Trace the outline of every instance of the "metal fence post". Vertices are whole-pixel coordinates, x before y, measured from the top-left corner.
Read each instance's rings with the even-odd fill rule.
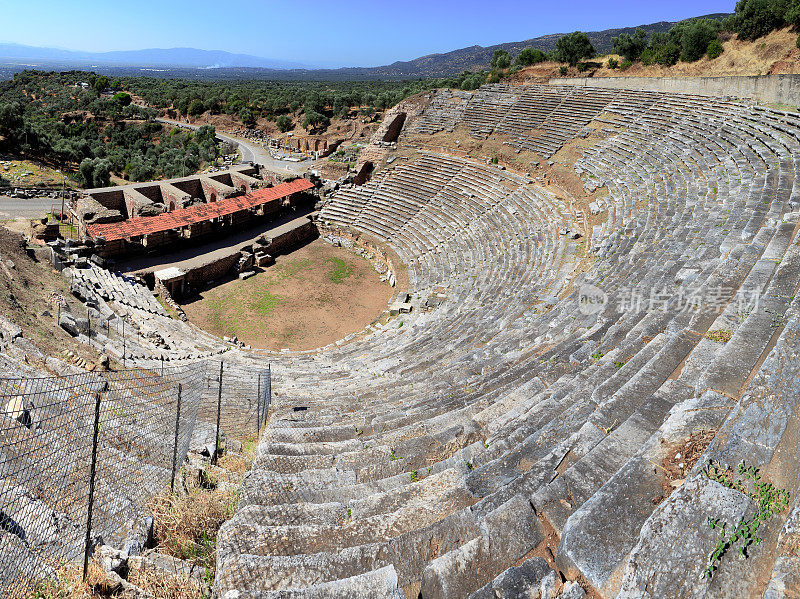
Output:
[[[221,406],[223,382],[223,376],[224,362],[220,361],[219,379],[218,402],[217,408],[216,427],[215,447],[214,454],[211,461],[212,465],[217,465],[217,457],[219,452],[220,430]]]
[[[262,375],[259,371],[258,378],[258,383],[256,395],[257,414],[256,425],[256,442],[258,441],[258,437],[260,432],[261,420],[261,405],[263,393],[262,390]]]
[[[122,354],[123,368],[126,368],[126,348],[125,325],[125,318],[123,315],[122,320],[122,332],[123,350]]]
[[[265,423],[267,418],[267,413],[271,404],[271,364],[268,364],[267,373],[267,388],[265,394],[265,404],[263,413],[264,421]]]
[[[91,533],[93,510],[96,471],[98,440],[99,442],[100,413],[101,394],[99,391],[96,395],[92,452],[92,457],[90,469],[89,493],[87,519],[83,571],[83,580],[87,578],[89,557],[91,548]]]
[[[179,436],[180,416],[181,410],[182,388],[182,384],[178,383],[178,389],[177,406],[176,417],[173,452],[172,469],[172,475],[170,488],[171,492],[174,492],[174,486],[177,468],[177,455]]]

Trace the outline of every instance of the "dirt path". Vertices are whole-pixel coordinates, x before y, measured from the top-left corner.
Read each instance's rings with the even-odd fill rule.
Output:
[[[275,350],[286,348],[297,350],[310,349],[326,345],[362,329],[374,320],[385,310],[392,295],[392,287],[379,281],[379,277],[366,260],[346,250],[332,246],[320,239],[287,255],[277,257],[277,263],[251,279],[230,281],[202,293],[200,298],[182,306],[190,320],[202,328],[221,336],[237,336],[241,341],[254,347]]]

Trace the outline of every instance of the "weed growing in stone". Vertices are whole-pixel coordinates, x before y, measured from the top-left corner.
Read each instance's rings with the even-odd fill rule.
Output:
[[[707,338],[713,341],[720,343],[727,343],[732,337],[732,332],[720,329],[715,330],[710,330],[706,335]]]
[[[708,564],[703,573],[705,577],[711,579],[718,568],[718,564],[729,549],[739,542],[739,551],[744,557],[748,557],[747,550],[752,545],[757,545],[762,539],[755,535],[762,522],[788,508],[789,504],[789,491],[775,488],[771,483],[762,481],[757,468],[747,465],[743,462],[739,465],[736,472],[713,461],[709,461],[702,471],[708,478],[746,495],[757,504],[757,512],[750,518],[741,517],[735,527],[729,533],[727,523],[717,518],[708,518],[708,524],[711,529],[721,531],[717,545],[710,555]]]

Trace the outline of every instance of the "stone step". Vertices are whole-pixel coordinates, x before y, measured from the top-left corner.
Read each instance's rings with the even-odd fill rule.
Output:
[[[552,482],[534,495],[531,500],[537,511],[545,516],[560,536],[571,515],[615,474],[652,434],[660,426],[671,407],[691,394],[691,389],[678,383],[673,383],[651,396],[625,421],[606,435],[586,454],[570,465],[570,456],[567,456],[565,471]]]
[[[403,595],[397,587],[397,574],[392,566],[387,566],[377,570],[356,576],[310,586],[302,589],[294,589],[274,591],[230,590],[218,596],[222,599],[402,599]]]
[[[300,588],[353,576],[393,564],[397,572],[399,586],[403,587],[419,579],[426,564],[440,554],[460,546],[466,541],[479,535],[480,530],[473,516],[463,509],[427,527],[408,532],[390,540],[345,548],[333,553],[321,553],[288,556],[272,555],[267,556],[239,553],[234,545],[229,554],[221,547],[217,559],[216,589],[219,594],[240,588],[262,591]]]
[[[515,563],[544,539],[544,531],[529,502],[520,496],[516,496],[486,516],[481,525],[481,535],[458,547],[449,551],[430,561],[423,573],[420,595],[423,599],[444,599],[448,597],[466,597],[478,590]]]
[[[709,391],[700,398],[689,397],[674,406],[665,422],[617,472],[570,516],[563,528],[556,558],[559,568],[572,578],[580,574],[595,588],[610,596],[614,596],[614,586],[619,584],[620,573],[644,523],[672,489],[669,478],[665,478],[662,463],[671,448],[685,444],[692,435],[700,435],[705,431],[716,431],[733,406],[731,399]]]

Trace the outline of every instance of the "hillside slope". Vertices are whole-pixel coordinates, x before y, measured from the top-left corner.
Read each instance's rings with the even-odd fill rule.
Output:
[[[722,55],[712,61],[706,57],[691,63],[681,62],[671,67],[657,65],[645,66],[638,62],[624,71],[619,69],[612,70],[605,67],[608,56],[597,58],[594,62],[601,62],[603,67],[579,74],[575,68],[569,69],[568,76],[619,77],[689,77],[712,76],[738,76],[780,74],[800,74],[800,49],[796,47],[797,34],[788,27],[771,33],[753,42],[743,41],[734,36],[723,42],[724,51]],[[523,69],[510,78],[513,83],[525,83],[538,82],[561,76],[559,70],[560,64],[548,62]],[[609,55],[614,56],[621,62],[621,56]]]
[[[547,52],[553,51],[557,40],[566,33],[554,33],[522,41],[505,43],[484,47],[477,45],[444,53],[428,55],[409,61],[396,62],[390,65],[375,68],[369,70],[379,72],[388,77],[407,76],[417,75],[435,77],[457,74],[467,70],[479,70],[488,68],[493,54],[497,50],[505,50],[516,56],[523,48],[532,47]],[[606,53],[612,50],[612,38],[624,33],[632,34],[639,26],[649,34],[669,31],[677,22],[662,21],[633,27],[628,27],[586,32],[598,53]],[[700,17],[720,19],[726,17],[728,13],[716,13]]]

